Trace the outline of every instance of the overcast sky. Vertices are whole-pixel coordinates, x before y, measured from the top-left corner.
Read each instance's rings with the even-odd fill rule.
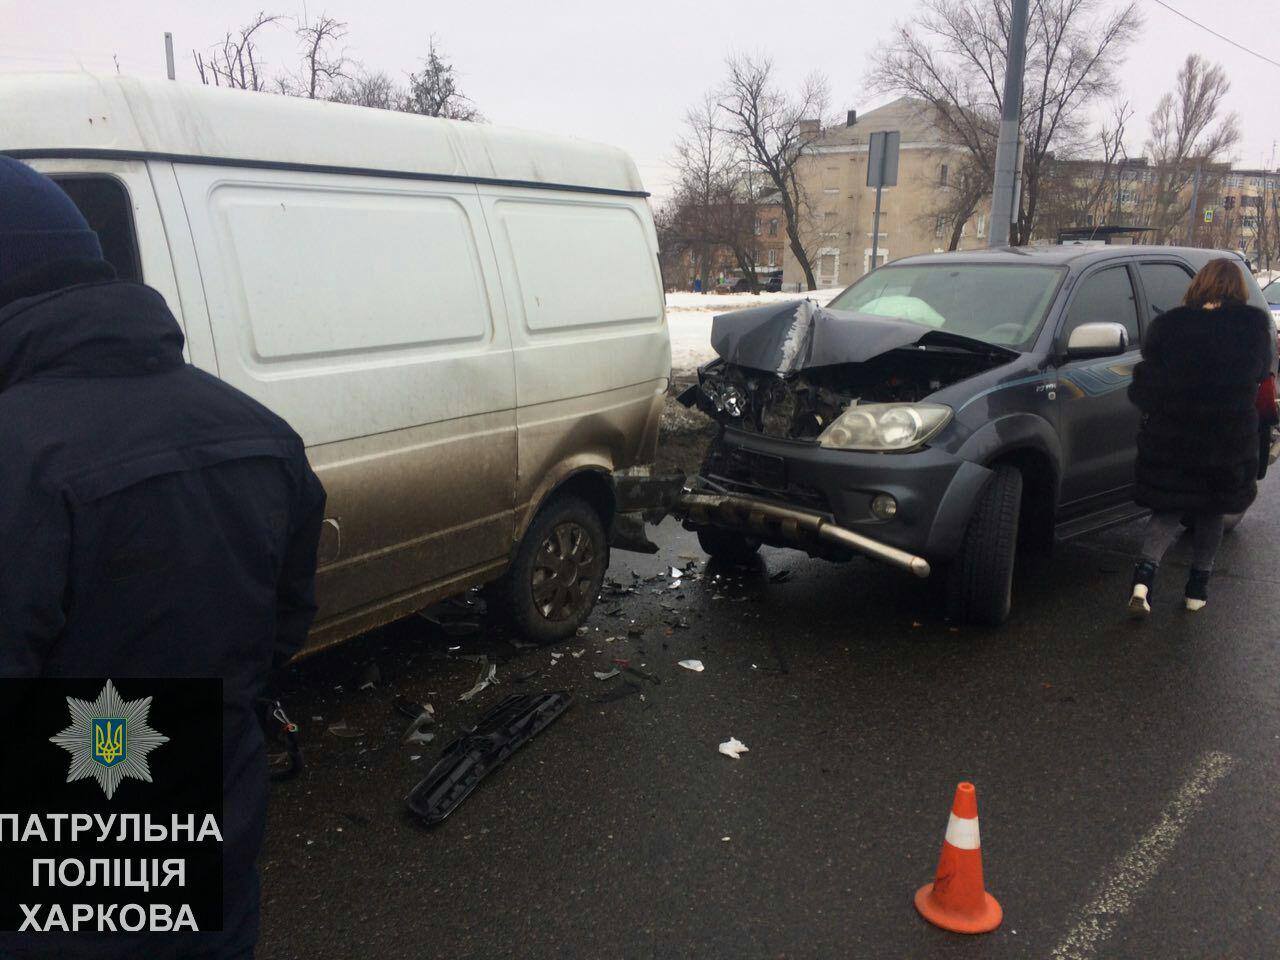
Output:
[[[163,32],[174,32],[179,80],[196,81],[190,50],[207,47],[263,9],[295,18],[325,12],[349,22],[348,53],[369,67],[401,75],[416,66],[432,33],[458,67],[462,88],[492,122],[572,135],[622,146],[633,155],[650,190],[662,196],[671,177],[667,162],[686,107],[722,78],[724,57],[733,50],[769,52],[783,80],[795,84],[811,69],[829,76],[834,110],[867,109],[886,100],[869,95],[865,78],[869,56],[915,4],[906,0],[647,0],[625,4],[611,0],[495,0],[448,3],[407,0],[307,0],[249,0],[168,0],[0,0],[0,70],[115,69],[113,54],[124,74],[164,76]],[[1123,91],[1137,110],[1130,152],[1140,151],[1149,113],[1189,51],[1224,63],[1232,80],[1231,107],[1241,114],[1245,135],[1236,161],[1243,166],[1271,165],[1280,128],[1280,67],[1267,64],[1186,23],[1149,0],[1142,0],[1146,24],[1122,72]],[[1275,0],[1168,0],[1174,7],[1235,39],[1280,60],[1280,9]],[[274,68],[297,64],[295,42],[283,26],[264,39],[264,52]]]

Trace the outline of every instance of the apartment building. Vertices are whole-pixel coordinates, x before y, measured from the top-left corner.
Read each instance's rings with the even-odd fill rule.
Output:
[[[877,264],[910,255],[948,248],[953,226],[944,215],[966,154],[963,147],[947,142],[928,104],[904,97],[859,116],[850,110],[845,125],[831,130],[814,142],[800,162],[799,178],[806,200],[807,214],[802,227],[819,287],[845,286],[872,269],[875,188],[866,187],[869,135],[874,132],[898,130],[901,136],[897,185],[883,189]],[[964,227],[959,249],[985,246],[989,201],[983,199]],[[784,281],[792,290],[803,286],[805,277],[798,260],[784,243],[783,257]]]

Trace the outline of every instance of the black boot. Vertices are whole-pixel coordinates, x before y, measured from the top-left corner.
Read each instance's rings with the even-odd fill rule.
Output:
[[[1197,570],[1193,568],[1190,573],[1184,593],[1185,607],[1188,611],[1199,611],[1207,605],[1208,597],[1208,583],[1211,575],[1210,571]]]
[[[1151,611],[1150,600],[1152,596],[1154,582],[1158,569],[1157,564],[1147,561],[1141,561],[1135,565],[1129,609],[1130,616],[1134,618],[1143,618],[1149,615]]]

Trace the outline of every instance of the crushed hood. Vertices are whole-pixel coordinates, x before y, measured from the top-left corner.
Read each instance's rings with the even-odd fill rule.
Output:
[[[861,363],[893,350],[915,345],[960,346],[973,347],[1011,359],[1019,355],[1016,351],[941,330],[931,330],[907,321],[824,308],[808,299],[779,303],[716,316],[712,322],[711,346],[724,361],[739,366],[772,372],[783,377],[802,369],[851,363]]]

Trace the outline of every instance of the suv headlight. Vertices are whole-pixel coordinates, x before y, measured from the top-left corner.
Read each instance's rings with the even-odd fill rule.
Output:
[[[899,452],[913,449],[928,441],[944,428],[954,414],[951,408],[941,404],[920,403],[916,404],[852,404],[825,429],[819,438],[819,444],[825,448],[880,452]]]

